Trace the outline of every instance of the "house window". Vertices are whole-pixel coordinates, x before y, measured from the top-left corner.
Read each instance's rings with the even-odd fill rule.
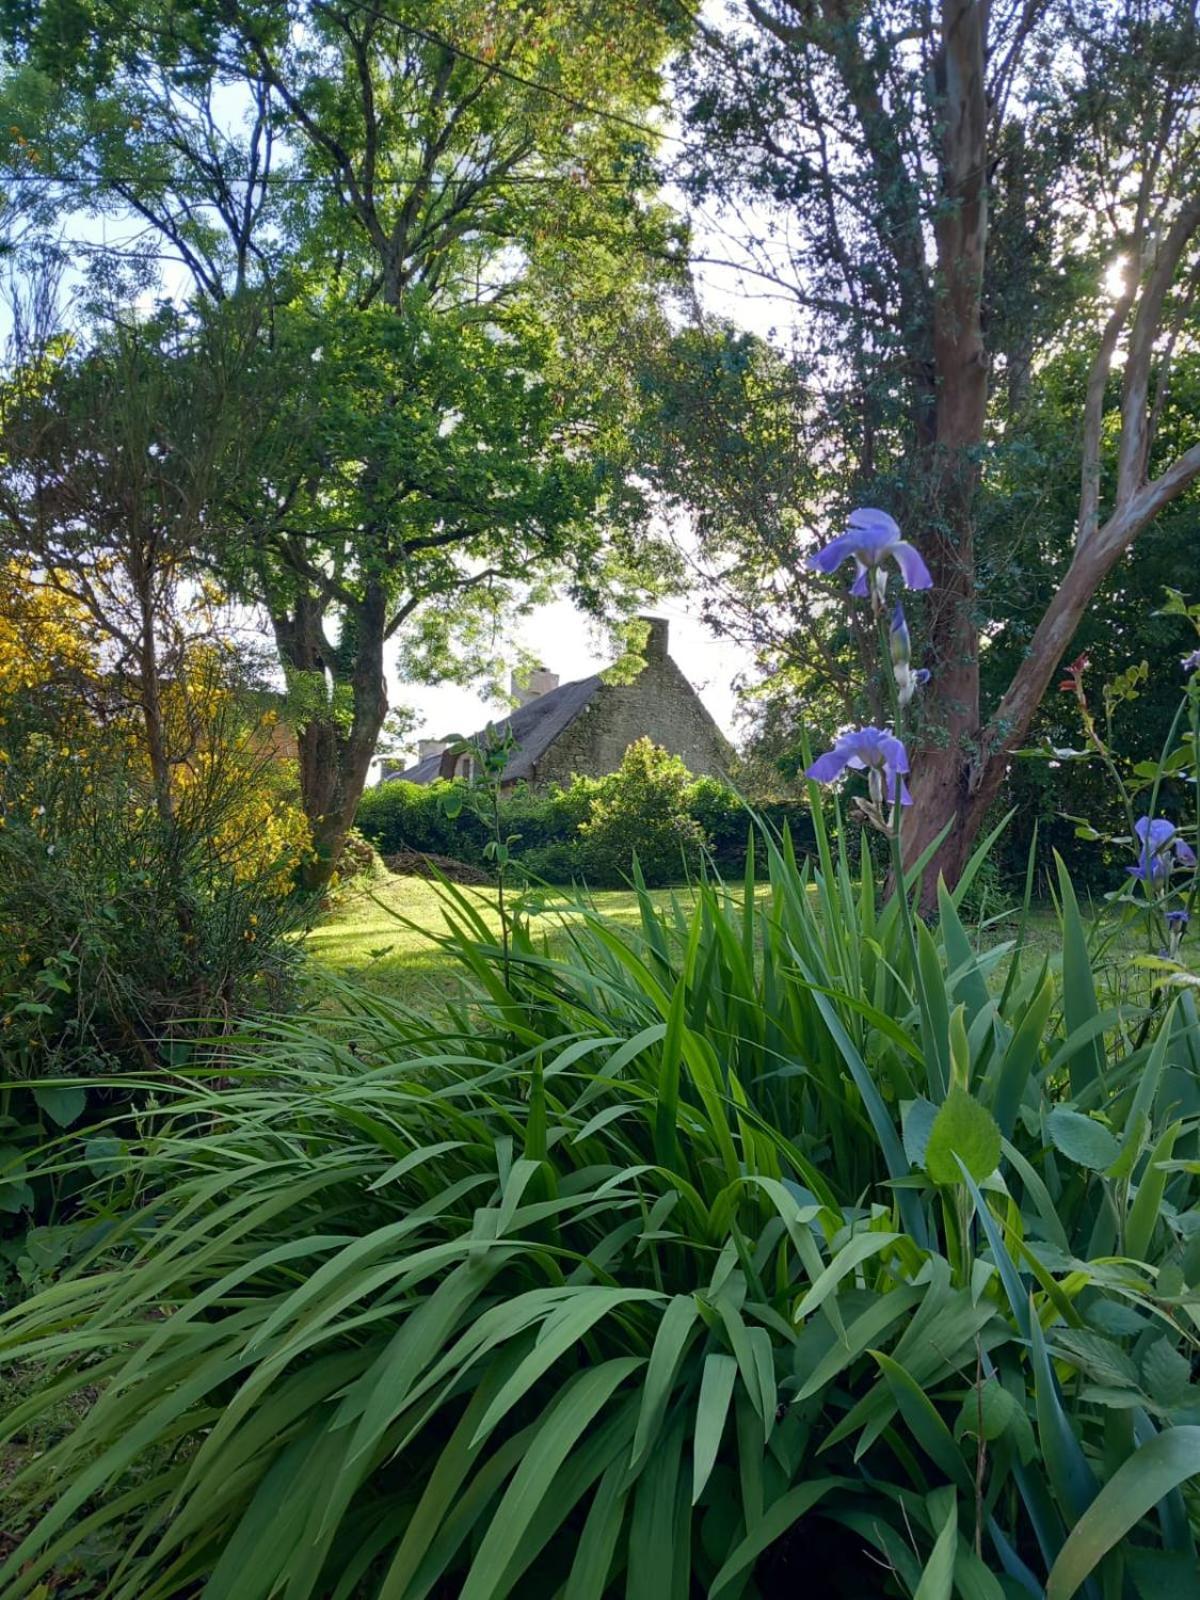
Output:
[[[475,775],[473,757],[468,754],[458,756],[455,766],[454,776],[472,783]]]

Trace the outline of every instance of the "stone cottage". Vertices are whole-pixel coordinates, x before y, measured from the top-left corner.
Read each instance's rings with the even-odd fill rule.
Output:
[[[499,731],[510,727],[515,744],[502,779],[504,785],[567,783],[574,773],[598,778],[618,768],[629,745],[644,736],[681,758],[692,774],[719,776],[728,771],[733,751],[700,699],[669,654],[669,623],[663,618],[643,618],[650,626],[643,669],[630,684],[608,684],[598,675],[566,684],[541,667],[514,691],[523,702],[505,718],[490,725]],[[450,741],[423,741],[416,766],[387,777],[425,784],[437,779],[471,775],[471,758],[448,749]],[[483,741],[488,730],[483,728],[466,742]]]

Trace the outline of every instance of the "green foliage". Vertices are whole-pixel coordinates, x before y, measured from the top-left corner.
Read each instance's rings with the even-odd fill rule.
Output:
[[[80,1424],[21,1470],[11,1491],[25,1534],[0,1579],[21,1600],[87,1545],[109,1553],[97,1594],[269,1596],[521,1595],[774,1595],[798,1562],[820,1562],[827,1594],[999,1599],[1032,1586],[1057,1595],[1119,1593],[1155,1561],[1195,1572],[1194,1298],[1200,1026],[1190,989],[1103,1011],[1093,985],[1023,962],[1020,947],[975,948],[946,894],[937,928],[913,928],[903,899],[878,904],[869,855],[854,882],[819,829],[817,869],[765,837],[767,894],[701,885],[692,911],[643,903],[640,933],[630,944],[582,899],[566,913],[571,945],[551,959],[520,924],[503,951],[467,892],[446,889],[446,945],[478,986],[477,1005],[431,1021],[347,990],[342,1019],[249,1034],[152,1117],[93,1195],[110,1233],[81,1247],[55,1284],[0,1320],[0,1350],[55,1372],[4,1423],[17,1443],[67,1396],[95,1395]],[[1108,1134],[1117,1159],[1080,1164],[1062,1147],[1068,1120]],[[1066,1064],[1099,1039],[1104,1072],[1066,1093]],[[1088,946],[1072,900],[1062,902],[1062,940]]]
[[[447,808],[446,799],[450,789],[462,787],[462,780],[439,780],[426,786],[398,780],[388,780],[363,793],[356,816],[356,826],[383,858],[405,849],[446,856],[480,865],[487,832],[484,823],[472,812],[460,808],[456,816]]]
[[[580,824],[584,869],[596,883],[609,883],[629,872],[632,848],[644,881],[650,886],[679,881],[696,870],[709,841],[688,807],[690,775],[682,761],[643,737],[629,746],[616,773],[609,782],[601,784],[590,805],[588,817]]]
[[[4,759],[0,764],[0,1144],[12,1160],[0,1176],[0,1210],[22,1231],[32,1217],[49,1222],[79,1185],[57,1175],[34,1179],[26,1172],[36,1146],[71,1140],[118,1105],[141,1100],[190,1057],[200,1037],[211,1043],[254,1011],[281,1006],[291,995],[300,953],[294,939],[299,919],[289,892],[296,860],[291,847],[274,862],[263,855],[264,813],[273,773],[269,762],[214,765],[182,792],[171,820],[157,813],[151,782],[119,731],[62,748],[62,734],[21,728],[9,701]]]
[[[663,296],[679,281],[680,229],[655,194],[652,130],[638,119],[657,104],[674,7],[546,0],[479,10],[455,0],[382,0],[370,7],[116,0],[93,27],[91,6],[1,7],[0,166],[17,179],[4,222],[23,265],[45,283],[55,262],[76,262],[74,220],[138,212],[137,239],[90,249],[84,308],[105,327],[140,297],[180,289],[162,262],[184,270],[189,324],[249,330],[229,400],[237,470],[210,493],[196,542],[224,585],[266,612],[297,709],[304,805],[316,848],[305,870],[306,887],[322,890],[333,872],[388,711],[384,648],[393,638],[410,678],[497,681],[506,620],[560,582],[592,616],[615,622],[676,572],[670,546],[654,534],[626,423],[637,405],[635,352],[663,335]],[[580,116],[582,96],[602,100],[609,116]]]
[[[681,789],[672,759],[661,748],[600,779],[576,776],[569,785],[537,790],[518,785],[500,797],[500,824],[505,838],[512,839],[513,862],[529,876],[557,885],[585,880],[594,887],[621,887],[630,880],[635,849],[648,882],[682,882],[688,857],[695,863],[701,839],[704,857],[723,875],[741,875],[754,820],[745,800],[716,778],[685,779]],[[383,857],[403,849],[446,856],[480,866],[487,865],[486,847],[494,826],[471,806],[448,798],[464,786],[461,780],[440,780],[425,786],[392,779],[365,793],[358,809],[358,826]],[[777,799],[751,808],[778,833],[787,827],[798,847],[809,848],[814,834],[806,801]],[[592,817],[614,818],[588,837]],[[680,803],[683,809],[678,835],[671,819]]]

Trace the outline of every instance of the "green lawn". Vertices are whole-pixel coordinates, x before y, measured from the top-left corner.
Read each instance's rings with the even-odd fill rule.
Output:
[[[463,983],[452,961],[429,936],[445,930],[442,893],[436,884],[412,877],[398,877],[367,892],[355,892],[311,932],[306,945],[317,971],[326,970],[412,1004],[434,997],[455,996]],[[596,892],[591,898],[614,921],[632,930],[639,919],[635,893],[624,890]],[[570,903],[566,900],[549,901],[534,925],[546,931],[552,948],[566,945],[564,917]],[[483,912],[490,926],[498,930],[494,891],[487,889],[463,890]],[[687,896],[685,889],[650,891],[656,904],[669,904],[672,895]]]
[[[366,891],[356,891],[309,934],[307,946],[317,976],[327,971],[413,1005],[433,999],[453,997],[462,992],[463,981],[453,961],[429,936],[445,930],[441,890],[430,881],[400,876]],[[1036,963],[1047,957],[1054,966],[1061,960],[1057,924],[1050,907],[1036,909],[1026,931],[1025,960]],[[639,919],[633,891],[594,892],[593,901],[618,925],[633,930]],[[566,946],[564,915],[569,915],[569,900],[549,901],[534,925],[544,928],[552,948]],[[1135,935],[1119,935],[1103,961],[1116,988],[1121,988],[1121,970],[1142,947]],[[495,930],[499,927],[494,891],[487,889],[464,889]],[[1016,914],[995,921],[984,936],[987,943],[1003,942],[1017,937],[1019,918]],[[651,891],[652,900],[663,906],[674,895],[686,899],[687,889]]]

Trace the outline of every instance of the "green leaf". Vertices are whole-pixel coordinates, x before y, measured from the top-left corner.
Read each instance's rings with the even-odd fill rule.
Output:
[[[923,1097],[913,1101],[904,1103],[902,1107],[902,1136],[905,1153],[914,1168],[924,1168],[929,1137],[939,1109],[934,1103]]]
[[[1040,1049],[1055,996],[1055,985],[1047,976],[1029,1003],[1012,1037],[997,1076],[992,1104],[994,1114],[1004,1136],[1010,1138],[1030,1074],[1038,1059]]]
[[[1190,1362],[1164,1336],[1153,1343],[1142,1358],[1142,1382],[1146,1393],[1159,1407],[1168,1410],[1184,1401],[1190,1384]]]
[[[563,1593],[563,1600],[601,1600],[608,1585],[609,1573],[625,1513],[627,1491],[625,1487],[626,1469],[624,1461],[618,1461],[606,1472],[596,1490],[576,1551],[569,1578]]]
[[[33,1204],[33,1195],[29,1185],[21,1181],[0,1182],[0,1212],[14,1214],[27,1209],[31,1209]]]
[[[958,1437],[969,1435],[990,1442],[1000,1437],[1010,1428],[1015,1426],[1017,1413],[1023,1414],[1017,1401],[995,1377],[989,1377],[983,1383],[968,1390],[964,1398],[955,1432]]]
[[[617,1386],[643,1363],[636,1357],[613,1359],[574,1377],[536,1428],[520,1465],[490,1521],[460,1593],[460,1600],[488,1600],[505,1586],[506,1569],[519,1547],[529,1524],[546,1499],[553,1495],[555,1478],[578,1440],[610,1399]]]
[[[81,1087],[73,1086],[37,1085],[33,1088],[34,1098],[41,1110],[59,1127],[68,1127],[80,1117],[86,1107],[86,1091]]]
[[[870,1257],[894,1246],[903,1236],[895,1233],[862,1232],[853,1236],[839,1249],[803,1297],[794,1314],[797,1322],[812,1314],[835,1289],[842,1279]]]
[[[961,1451],[949,1429],[923,1387],[901,1363],[876,1349],[870,1352],[878,1364],[886,1379],[909,1431],[925,1453],[946,1476],[957,1482],[964,1492],[971,1493],[972,1481]]]
[[[1102,1124],[1093,1118],[1067,1108],[1057,1108],[1048,1115],[1046,1125],[1051,1141],[1060,1152],[1076,1164],[1095,1171],[1103,1171],[1112,1166],[1120,1154],[1120,1147],[1114,1135]]]
[[[990,1112],[960,1087],[956,1086],[950,1090],[932,1125],[925,1154],[926,1170],[935,1183],[946,1186],[961,1182],[961,1172],[955,1160],[957,1155],[976,1182],[986,1178],[995,1170],[1001,1156],[1001,1136],[999,1127]]]
[[[692,1505],[698,1502],[715,1463],[726,1420],[738,1368],[734,1357],[721,1353],[712,1353],[705,1358],[697,1407],[693,1446],[693,1478]]]
[[[1049,1574],[1045,1600],[1070,1600],[1104,1557],[1157,1504],[1173,1490],[1200,1473],[1200,1426],[1169,1428],[1148,1441],[1125,1460],[1076,1522]]]
[[[1061,901],[1063,1012],[1067,1036],[1098,1017],[1099,1011],[1096,998],[1092,963],[1075,893],[1065,865],[1055,851]],[[1105,1063],[1102,1039],[1095,1037],[1080,1045],[1070,1056],[1069,1073],[1072,1097],[1077,1097],[1097,1079],[1103,1080]]]
[[[1176,1140],[1183,1128],[1183,1121],[1177,1121],[1168,1127],[1150,1153],[1126,1221],[1125,1254],[1139,1259],[1144,1258],[1150,1246],[1155,1227],[1159,1219],[1168,1173],[1165,1163],[1171,1158]]]
[[[952,1600],[954,1571],[957,1541],[957,1501],[950,1491],[948,1509],[930,1557],[914,1595],[914,1600]]]
[[[658,1327],[645,1380],[640,1411],[632,1449],[631,1468],[636,1469],[658,1432],[666,1411],[675,1377],[699,1315],[694,1296],[676,1294],[669,1303]]]
[[[576,1348],[597,1322],[620,1307],[635,1302],[661,1301],[662,1296],[649,1290],[611,1288],[599,1285],[578,1287],[569,1303],[545,1321],[538,1341],[505,1384],[482,1419],[472,1441],[475,1446],[482,1442],[511,1408],[517,1404],[554,1363]]]
[[[714,1579],[708,1593],[708,1600],[720,1600],[750,1568],[758,1556],[831,1491],[843,1485],[846,1480],[832,1477],[807,1482],[785,1494],[768,1508],[751,1532],[736,1546]]]

